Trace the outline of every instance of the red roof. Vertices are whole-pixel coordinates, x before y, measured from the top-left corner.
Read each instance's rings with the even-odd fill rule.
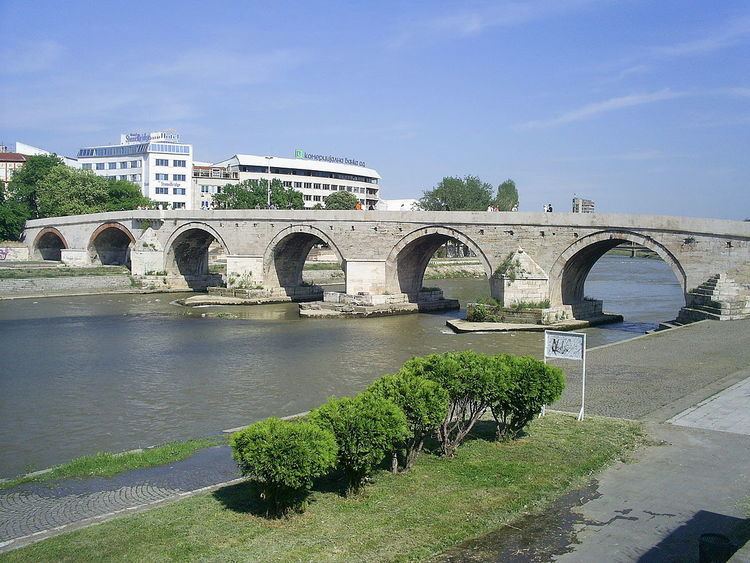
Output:
[[[0,152],[0,162],[26,162],[26,156],[22,154],[18,153],[8,152]]]

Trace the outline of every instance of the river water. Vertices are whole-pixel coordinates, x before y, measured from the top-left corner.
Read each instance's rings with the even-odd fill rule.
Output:
[[[379,375],[395,371],[404,361],[415,355],[470,348],[481,352],[541,355],[543,335],[528,333],[455,335],[445,327],[445,319],[457,317],[457,312],[346,320],[299,319],[296,304],[211,309],[179,307],[171,303],[179,294],[105,295],[0,301],[0,478],[55,465],[77,456],[98,451],[120,451],[168,441],[208,435],[271,415],[289,415],[313,408],[330,396],[356,393]],[[604,299],[605,310],[624,314],[626,322],[587,330],[589,347],[629,338],[675,317],[683,303],[680,289],[669,267],[660,260],[605,256],[594,266],[586,285],[586,296]],[[463,303],[488,293],[487,280],[429,280]],[[232,319],[201,316],[218,310],[242,317]]]

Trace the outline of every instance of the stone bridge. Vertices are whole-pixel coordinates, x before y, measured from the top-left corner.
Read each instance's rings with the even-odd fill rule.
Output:
[[[281,289],[291,296],[303,285],[302,268],[312,246],[324,243],[337,255],[346,278],[346,294],[405,295],[412,302],[418,300],[426,266],[436,250],[451,238],[466,245],[478,257],[486,274],[492,296],[508,305],[520,300],[549,300],[553,310],[565,310],[578,318],[585,317],[590,306],[584,298],[584,282],[593,265],[607,251],[623,243],[633,243],[654,251],[669,265],[685,295],[687,311],[713,318],[734,318],[750,313],[750,222],[664,216],[546,213],[334,211],[316,210],[256,210],[174,211],[140,210],[32,220],[28,222],[23,236],[32,256],[78,265],[103,264],[127,264],[135,277],[158,273],[173,283],[199,288],[216,283],[208,271],[208,247],[216,241],[227,254],[227,285]]]

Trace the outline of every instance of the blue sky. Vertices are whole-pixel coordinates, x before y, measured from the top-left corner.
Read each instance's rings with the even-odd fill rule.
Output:
[[[594,199],[600,211],[706,216],[742,219],[750,216],[750,3],[746,1],[635,1],[542,0],[480,3],[434,2],[153,2],[76,1],[56,2],[0,0],[0,140],[10,144],[17,140],[71,155],[81,146],[116,141],[121,132],[175,128],[194,146],[196,159],[217,161],[238,152],[292,156],[295,148],[364,160],[381,173],[384,198],[416,197],[447,175],[475,174],[495,185],[509,177],[517,180],[522,210],[536,211],[549,201],[558,210],[568,210],[573,193]]]

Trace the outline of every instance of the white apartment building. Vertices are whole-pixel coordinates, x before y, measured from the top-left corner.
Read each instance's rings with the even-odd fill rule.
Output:
[[[295,158],[241,154],[236,155],[224,161],[215,164],[216,167],[225,168],[228,174],[238,173],[238,179],[242,181],[250,179],[279,179],[285,186],[302,192],[306,209],[318,204],[324,205],[325,197],[336,191],[348,191],[356,195],[365,209],[370,207],[377,208],[380,197],[380,176],[376,170],[365,167],[364,163],[345,158],[307,154],[301,150],[297,150]]]
[[[140,187],[143,195],[162,205],[166,209],[192,209],[191,193],[193,162],[193,148],[191,144],[180,143],[178,134],[172,130],[159,132],[122,134],[120,144],[95,146],[79,149],[78,160],[82,169],[91,170],[97,175],[113,179],[132,181]]]
[[[239,182],[239,172],[228,172],[226,167],[222,167],[206,162],[194,161],[192,173],[192,209],[211,209],[213,206],[213,198],[217,193],[221,193],[226,185],[231,184],[235,184]]]

